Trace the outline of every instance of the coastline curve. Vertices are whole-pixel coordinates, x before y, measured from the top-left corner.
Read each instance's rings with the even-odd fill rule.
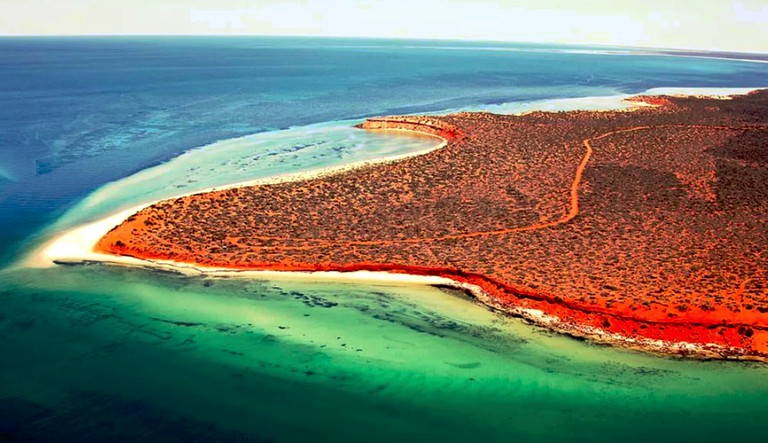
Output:
[[[318,277],[313,271],[327,272],[336,271],[343,273],[365,271],[384,272],[379,278],[389,278],[393,275],[411,274],[419,276],[412,281],[424,284],[446,284],[469,291],[486,305],[564,333],[597,341],[672,355],[683,355],[704,358],[733,358],[763,360],[764,356],[751,355],[736,347],[724,346],[714,343],[689,343],[682,341],[667,341],[624,336],[589,325],[578,325],[547,314],[540,310],[521,307],[516,308],[499,302],[480,285],[474,284],[479,276],[464,277],[455,271],[425,268],[421,269],[404,267],[385,269],[378,265],[362,265],[358,268],[322,269],[322,265],[312,269],[295,268],[303,276]],[[213,275],[223,275],[227,272],[242,276],[270,271],[247,271],[228,268],[202,266],[198,265],[190,266],[169,260],[143,259],[127,256],[118,257],[107,254],[97,254],[86,259],[73,251],[72,258],[61,257],[53,260],[58,263],[82,261],[94,261],[141,266],[157,266],[167,269],[182,270]],[[579,199],[578,190],[585,170],[593,151],[592,142],[617,133],[632,132],[652,128],[648,126],[639,126],[606,133],[582,140],[586,152],[578,166],[570,191],[570,210],[564,217],[526,230],[542,229],[568,222],[579,214]],[[461,139],[465,136],[462,132],[432,124],[423,124],[424,132],[441,137],[444,141],[436,149],[444,147],[451,141]],[[373,119],[369,129],[400,130],[419,130],[407,116],[404,127],[396,128],[390,125],[394,120]],[[340,168],[317,175],[305,176],[266,183],[262,181],[256,185],[303,180],[326,176],[382,162],[367,162],[362,165]],[[255,185],[251,182],[232,186],[238,187]],[[121,217],[112,217],[111,222],[99,228],[100,230]],[[398,159],[384,159],[383,163],[394,162]],[[123,220],[131,215],[125,210]],[[279,272],[292,271],[284,267]],[[87,231],[95,233],[92,225]],[[432,278],[443,278],[446,280],[429,280]],[[46,260],[51,261],[50,255]]]

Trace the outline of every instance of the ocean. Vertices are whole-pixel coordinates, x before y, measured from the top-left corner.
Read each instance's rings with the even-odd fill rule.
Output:
[[[532,109],[567,109],[658,88],[754,88],[768,86],[768,63],[733,59],[675,56],[638,50],[482,42],[236,37],[134,37],[46,38],[0,38],[0,328],[0,439],[15,441],[188,440],[239,441],[501,441],[659,441],[743,439],[761,436],[763,419],[768,416],[768,367],[755,363],[677,360],[600,346],[560,336],[488,310],[459,293],[408,284],[189,277],[168,273],[99,265],[28,268],[24,257],[61,231],[143,203],[226,184],[416,152],[433,146],[434,138],[366,133],[352,126],[372,115],[482,110],[516,112]]]

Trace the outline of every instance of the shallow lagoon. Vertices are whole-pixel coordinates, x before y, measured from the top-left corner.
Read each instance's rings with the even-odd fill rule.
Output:
[[[114,435],[169,440],[263,438],[267,441],[347,440],[390,441],[496,441],[502,438],[523,438],[527,441],[579,440],[588,441],[670,439],[709,441],[759,435],[768,412],[768,368],[760,364],[675,360],[598,346],[560,336],[493,312],[453,291],[411,285],[330,283],[203,278],[105,266],[82,266],[52,269],[3,271],[0,352],[7,357],[0,378],[5,393],[2,400],[3,432],[17,438],[104,439]]]

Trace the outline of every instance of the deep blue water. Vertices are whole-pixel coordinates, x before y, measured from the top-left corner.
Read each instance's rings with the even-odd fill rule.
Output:
[[[194,147],[222,139],[293,126],[376,115],[436,111],[453,108],[551,98],[630,93],[663,86],[764,86],[768,81],[768,65],[735,61],[666,57],[571,53],[584,47],[563,48],[541,45],[453,42],[334,39],[228,37],[214,38],[0,38],[0,256],[7,261],[22,238],[36,231],[62,209],[100,185],[164,161]]]
[[[768,87],[768,63],[641,54],[625,49],[463,42],[280,38],[0,38],[0,404],[0,441],[447,441],[760,441],[768,411],[768,366],[748,363],[679,361],[576,341],[491,312],[459,295],[429,287],[383,284],[189,277],[105,266],[35,268],[2,267],[35,243],[37,233],[104,214],[137,201],[248,178],[366,158],[366,148],[381,156],[422,148],[425,140],[402,140],[348,129],[349,121],[372,115],[429,112],[510,103],[509,110],[537,100],[641,92],[654,87]],[[250,136],[289,127],[298,129]]]

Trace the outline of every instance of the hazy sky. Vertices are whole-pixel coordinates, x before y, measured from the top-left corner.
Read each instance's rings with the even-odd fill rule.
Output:
[[[234,34],[279,35],[366,36],[408,38],[443,38],[598,44],[768,52],[768,0],[401,0],[82,0],[0,0],[0,35],[54,34]]]

